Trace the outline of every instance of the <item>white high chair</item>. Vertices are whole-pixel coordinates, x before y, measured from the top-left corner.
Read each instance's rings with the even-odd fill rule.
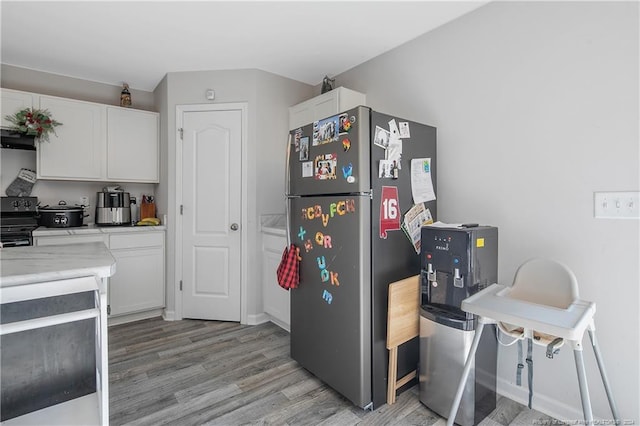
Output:
[[[578,287],[576,278],[572,271],[560,263],[544,259],[533,259],[520,266],[516,272],[508,297],[542,305],[566,309],[578,298]],[[528,369],[529,400],[528,407],[532,407],[533,383],[532,343],[547,347],[547,357],[552,358],[564,344],[564,339],[535,330],[503,322],[497,322],[497,335],[500,340],[500,332],[518,340],[518,348],[517,385],[521,386],[521,376],[524,365],[522,361],[523,356],[522,341],[527,340],[528,348],[526,361]]]
[[[593,316],[595,312],[595,303],[579,300],[577,281],[572,271],[564,265],[551,260],[541,259],[532,259],[521,265],[517,270],[512,287],[494,284],[464,300],[461,305],[462,310],[478,315],[478,324],[473,341],[450,413],[447,425],[453,425],[463,391],[483,329],[485,324],[496,324],[499,330],[517,339],[529,338],[533,342],[547,347],[547,356],[551,358],[565,342],[570,343],[573,348],[584,415],[587,424],[593,424],[593,417],[586,379],[581,343],[584,332],[587,328],[614,419],[619,423],[620,417],[612,395],[599,348],[596,340]],[[532,370],[530,370],[529,382],[531,392]]]

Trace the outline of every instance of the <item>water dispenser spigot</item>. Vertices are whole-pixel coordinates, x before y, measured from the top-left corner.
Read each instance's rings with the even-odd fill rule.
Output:
[[[454,273],[454,281],[453,283],[454,287],[461,288],[465,287],[464,286],[464,281],[460,274],[460,272],[459,268],[455,268]]]
[[[436,281],[436,274],[433,269],[433,267],[431,263],[428,264],[427,277],[429,282],[433,282]]]

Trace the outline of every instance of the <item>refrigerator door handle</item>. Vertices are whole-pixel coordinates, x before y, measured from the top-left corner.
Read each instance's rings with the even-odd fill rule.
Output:
[[[286,147],[286,153],[285,176],[285,209],[286,229],[287,247],[291,246],[290,230],[290,226],[289,222],[290,216],[289,199],[288,197],[290,193],[289,181],[290,175],[290,152],[291,136],[289,132]]]

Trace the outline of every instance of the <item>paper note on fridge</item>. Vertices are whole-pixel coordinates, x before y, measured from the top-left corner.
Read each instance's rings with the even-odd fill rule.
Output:
[[[400,138],[410,138],[410,132],[409,123],[407,122],[400,122],[399,125]]]
[[[388,122],[390,135],[392,139],[399,139],[400,137],[400,133],[396,122],[394,118]]]
[[[413,200],[415,204],[435,200],[436,197],[431,176],[431,158],[415,158],[411,160],[411,183]]]

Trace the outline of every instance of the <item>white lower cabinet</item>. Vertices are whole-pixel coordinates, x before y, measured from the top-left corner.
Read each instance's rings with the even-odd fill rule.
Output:
[[[164,230],[150,231],[118,232],[110,233],[106,232],[74,235],[34,236],[34,246],[46,246],[94,242],[103,242],[110,250],[116,261],[116,273],[109,278],[108,293],[108,306],[110,317],[138,313],[163,308],[165,304],[165,247]]]
[[[281,260],[283,251],[287,244],[284,236],[263,233],[263,260],[262,264],[263,290],[263,306],[265,313],[269,315],[273,322],[277,324],[286,330],[290,330],[290,295],[288,291],[280,287],[277,282],[276,271]]]
[[[115,316],[139,312],[164,307],[164,233],[157,233],[145,234],[138,233],[126,234],[111,234],[110,239],[110,247],[112,254],[116,260],[116,272],[110,279],[110,315]]]

